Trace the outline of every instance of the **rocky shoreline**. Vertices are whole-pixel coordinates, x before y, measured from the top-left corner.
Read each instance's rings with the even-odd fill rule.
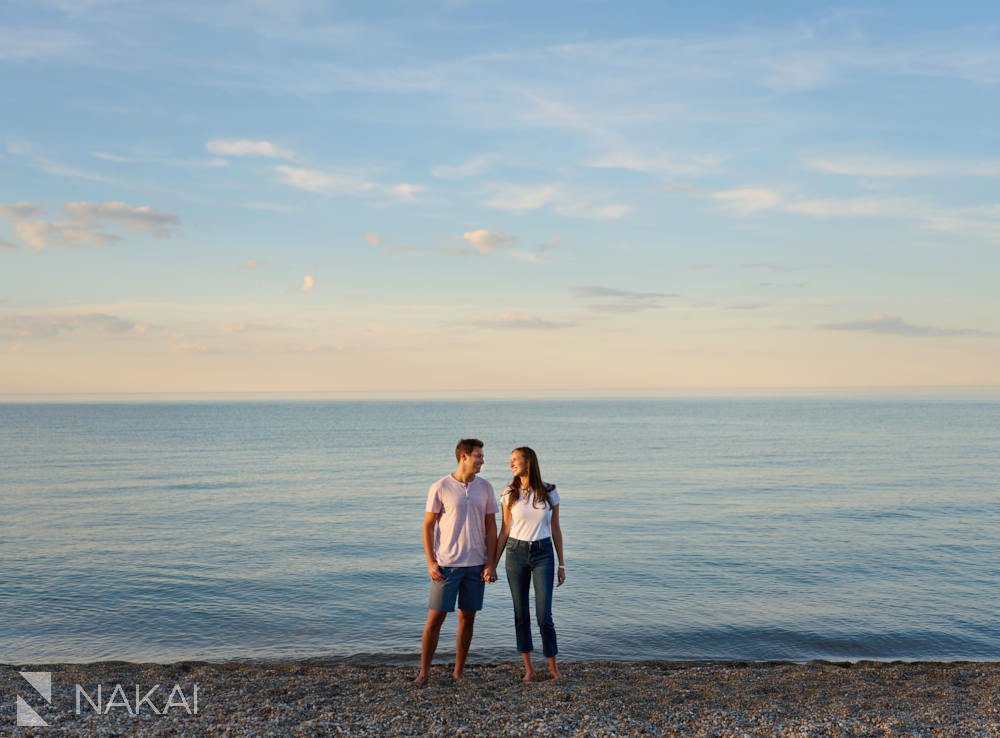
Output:
[[[634,736],[1000,736],[1000,663],[994,662],[725,662],[565,663],[562,680],[552,682],[542,670],[533,683],[523,684],[516,664],[468,666],[463,682],[454,682],[444,661],[436,667],[431,684],[421,689],[411,684],[417,670],[409,666],[308,661],[284,662],[137,664],[116,661],[85,664],[11,665],[0,666],[0,688],[4,697],[0,735],[175,736]],[[15,694],[34,710],[50,727],[16,727]],[[18,671],[51,672],[51,705]],[[76,714],[77,683],[83,691],[81,714]],[[197,715],[192,711],[197,686]],[[101,714],[87,701],[101,705]]]

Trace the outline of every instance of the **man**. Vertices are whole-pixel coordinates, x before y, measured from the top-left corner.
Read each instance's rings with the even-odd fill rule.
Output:
[[[423,526],[423,540],[431,582],[428,615],[423,633],[420,671],[414,682],[420,687],[427,683],[441,628],[448,612],[455,611],[456,598],[459,612],[454,679],[461,680],[472,637],[476,612],[482,609],[485,582],[495,582],[497,578],[493,564],[497,539],[496,514],[499,510],[491,483],[477,476],[484,462],[483,442],[477,439],[462,439],[455,448],[457,467],[455,472],[430,485]]]

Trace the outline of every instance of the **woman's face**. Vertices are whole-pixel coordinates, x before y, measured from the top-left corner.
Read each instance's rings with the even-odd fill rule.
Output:
[[[528,475],[528,465],[524,458],[523,454],[517,451],[511,452],[510,463],[510,467],[513,474],[518,477]]]

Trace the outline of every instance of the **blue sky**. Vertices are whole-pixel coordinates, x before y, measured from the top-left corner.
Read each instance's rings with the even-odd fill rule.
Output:
[[[412,2],[362,4],[297,2],[147,3],[60,0],[3,4],[0,21],[0,344],[0,393],[242,391],[650,390],[668,387],[772,387],[1000,384],[998,325],[1000,34],[995,9],[986,3],[849,5],[755,4]]]

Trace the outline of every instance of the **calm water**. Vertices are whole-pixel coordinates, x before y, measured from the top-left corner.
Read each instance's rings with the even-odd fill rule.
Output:
[[[452,470],[454,442],[467,434],[487,443],[484,477],[502,486],[509,448],[528,443],[540,453],[546,478],[560,485],[569,582],[556,593],[554,613],[564,659],[731,658],[758,659],[1000,659],[1000,402],[990,400],[698,398],[637,400],[280,402],[0,405],[0,662],[332,657],[407,660],[418,654],[428,584],[419,531],[428,484]],[[502,578],[487,590],[486,608],[478,620],[473,654],[480,660],[516,658],[509,591]],[[453,647],[454,617],[442,636],[442,654]]]

